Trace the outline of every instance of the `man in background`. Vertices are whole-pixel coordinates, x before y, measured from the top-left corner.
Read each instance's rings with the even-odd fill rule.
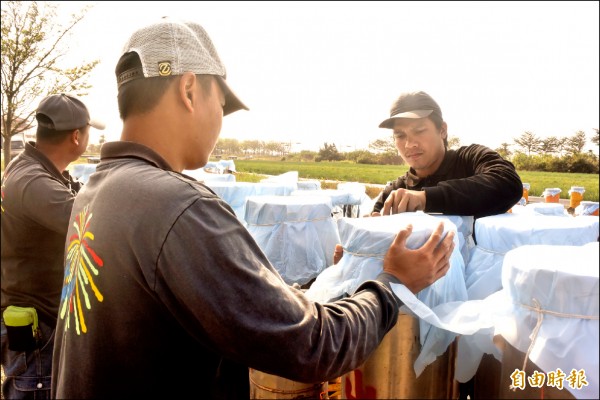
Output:
[[[512,163],[504,159],[496,152],[482,145],[476,144],[461,147],[456,150],[448,149],[448,127],[442,116],[442,111],[434,99],[423,91],[402,93],[392,106],[390,116],[379,125],[380,128],[392,129],[396,148],[404,161],[410,168],[408,172],[394,181],[388,183],[375,202],[371,216],[386,215],[419,210],[426,212],[452,215],[473,216],[477,218],[506,212],[522,198],[522,183]]]
[[[421,210],[430,213],[440,213],[448,215],[473,216],[477,218],[504,213],[517,203],[522,196],[523,189],[521,180],[513,164],[488,147],[477,144],[463,146],[456,150],[448,149],[448,127],[442,116],[441,108],[431,96],[422,91],[402,93],[391,107],[390,116],[379,125],[380,128],[392,129],[396,148],[404,161],[410,167],[408,172],[394,181],[388,183],[375,202],[371,216],[387,215]],[[471,381],[459,384],[460,399],[473,398],[473,379]]]
[[[2,384],[3,396],[8,399],[50,398],[51,362],[56,321],[64,271],[64,247],[72,205],[81,184],[71,177],[67,170],[68,165],[83,154],[88,144],[90,126],[104,130],[103,124],[91,120],[87,107],[77,98],[64,94],[55,94],[47,97],[41,101],[36,111],[37,128],[36,141],[27,143],[24,151],[7,165],[2,180],[1,261],[1,301],[2,315],[1,334],[2,364],[6,378]]]

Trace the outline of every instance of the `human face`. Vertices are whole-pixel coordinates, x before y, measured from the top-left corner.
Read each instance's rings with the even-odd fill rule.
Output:
[[[71,132],[72,138],[69,140],[72,140],[74,144],[73,157],[73,161],[77,160],[86,150],[88,146],[89,140],[89,136],[90,126],[86,124],[86,126],[76,130],[72,134]]]
[[[85,152],[88,146],[89,141],[90,125],[86,125],[81,131],[80,129],[81,134],[80,139],[80,145],[82,150],[82,154]]]
[[[192,165],[187,169],[193,169],[201,167],[205,165],[216,144],[221,131],[223,115],[223,108],[225,104],[225,97],[220,87],[214,78],[210,78],[210,89],[207,90],[197,81],[197,98],[201,100],[194,103],[196,117],[194,130],[195,132],[192,139],[193,143],[188,147],[192,153],[188,155],[193,159]]]
[[[442,162],[445,154],[444,140],[447,136],[446,125],[444,122],[439,130],[429,118],[420,118],[416,119],[406,118],[399,118],[394,121],[393,132],[396,147],[399,154],[406,163],[416,171],[417,175],[422,178],[426,177],[434,173],[438,169]]]

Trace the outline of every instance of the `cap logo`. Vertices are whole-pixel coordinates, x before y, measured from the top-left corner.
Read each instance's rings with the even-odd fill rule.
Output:
[[[172,74],[171,63],[168,61],[158,62],[158,68],[159,76],[169,76]]]

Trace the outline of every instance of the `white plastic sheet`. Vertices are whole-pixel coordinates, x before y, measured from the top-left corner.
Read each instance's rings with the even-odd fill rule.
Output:
[[[582,201],[575,209],[575,215],[580,216],[598,216],[599,204],[598,202],[586,201]]]
[[[97,164],[73,164],[72,167],[71,175],[75,178],[84,183],[84,184],[88,182],[90,175],[96,171]]]
[[[358,182],[342,182],[337,185],[337,190],[346,190],[352,192],[358,201],[357,204],[345,205],[343,216],[350,217],[359,217],[371,212],[372,210],[374,201],[366,194],[366,185]]]
[[[321,196],[326,197],[330,199],[333,207],[337,206],[348,205],[360,205],[362,201],[362,197],[357,193],[350,191],[346,190],[334,189],[323,189],[318,191],[296,190],[291,193],[291,196]]]
[[[572,370],[583,370],[588,384],[580,389],[573,388],[565,382],[564,387],[576,397],[585,399],[600,398],[599,385],[599,312],[600,307],[599,274],[598,270],[600,249],[597,241],[581,246],[524,246],[506,253],[502,274],[503,289],[510,300],[508,322],[497,327],[496,334],[500,334],[515,348],[529,356],[532,361],[545,372],[555,371],[559,368],[568,376]]]
[[[218,161],[218,164],[223,173],[233,172],[234,173],[236,172],[236,168],[235,165],[234,160],[230,159],[226,160],[222,159]]]
[[[282,183],[293,184],[297,185],[297,184],[299,177],[298,171],[288,171],[288,172],[278,175],[274,176],[270,176],[267,178],[262,179],[261,182]]]
[[[236,172],[236,169],[234,161],[230,159],[228,160],[222,159],[217,161],[210,161],[205,165],[202,168],[203,171],[208,173],[223,174],[231,172]]]
[[[296,182],[285,181],[279,182],[262,182],[258,183],[244,182],[225,182],[209,180],[205,182],[215,193],[231,206],[239,220],[245,223],[246,201],[251,196],[289,196],[291,192],[297,189]]]
[[[231,174],[213,173],[207,172],[202,168],[194,170],[184,170],[181,172],[185,175],[192,177],[197,180],[205,183],[210,182],[235,182],[236,180],[235,175]]]
[[[424,244],[440,221],[444,221],[444,235],[451,231],[457,232],[456,226],[445,216],[433,216],[418,212],[370,218],[342,218],[337,221],[341,242],[344,248],[344,254],[341,260],[321,273],[305,294],[315,301],[325,302],[353,294],[360,284],[375,278],[383,269],[383,258],[398,231],[409,223],[413,225],[413,231],[406,243],[407,247],[415,249]],[[451,267],[447,275],[417,294],[416,298],[428,307],[434,307],[440,304],[457,301],[463,301],[467,299],[466,289],[464,281],[464,262],[459,249],[459,233],[455,237],[455,247],[450,260]],[[426,366],[435,361],[436,357],[444,353],[449,345],[455,338],[456,334],[433,326],[421,319],[420,324],[420,341],[422,345],[421,351],[414,364],[415,371],[418,377]],[[410,305],[405,311],[411,312]]]
[[[563,205],[559,203],[536,203],[522,204],[523,197],[520,202],[511,209],[513,214],[543,215],[568,216],[568,213]]]
[[[482,300],[502,289],[502,267],[506,253],[521,246],[542,244],[559,246],[563,245],[580,246],[597,240],[599,232],[598,219],[577,217],[566,215],[547,215],[535,213],[536,207],[527,212],[519,213],[506,213],[477,219],[475,223],[475,237],[478,243],[471,251],[465,274],[467,291],[469,300]],[[458,340],[457,363],[455,378],[460,382],[466,382],[475,375],[482,356],[486,353],[491,354],[500,360],[501,354],[493,343],[493,331],[488,326],[473,334],[463,334]]]
[[[439,214],[431,214],[441,218],[447,218],[457,227],[459,244],[459,249],[463,258],[465,267],[468,263],[470,259],[470,254],[475,245],[473,237],[474,223],[474,216],[443,215]]]
[[[599,220],[578,218],[567,215],[547,215],[523,212],[525,213],[507,213],[477,219],[475,223],[475,236],[477,244],[471,252],[470,259],[466,267],[466,281],[469,299],[482,299],[494,292],[501,289],[501,269],[504,255],[509,250],[529,244],[566,245],[581,245],[597,240],[599,233]]]
[[[478,365],[482,355],[481,348],[487,349],[489,336],[500,335],[509,343],[524,354],[546,373],[553,372],[559,368],[568,376],[574,368],[577,372],[583,370],[588,384],[579,389],[572,389],[565,380],[564,388],[580,399],[599,398],[599,272],[599,246],[598,241],[578,246],[550,245],[524,245],[507,252],[502,267],[502,289],[481,300],[447,303],[432,308],[425,305],[402,285],[392,285],[396,294],[422,319],[433,325],[474,339],[464,352],[463,360],[457,359],[457,368],[465,361]]]
[[[308,283],[333,262],[333,255],[336,244],[341,243],[336,225],[331,215],[332,206],[330,198],[317,196],[312,197],[298,196],[250,196],[247,201],[245,221],[248,229],[269,260],[288,284],[297,283],[301,285]]]
[[[298,186],[298,190],[320,190],[321,188],[321,182],[318,180],[299,180],[297,183]]]

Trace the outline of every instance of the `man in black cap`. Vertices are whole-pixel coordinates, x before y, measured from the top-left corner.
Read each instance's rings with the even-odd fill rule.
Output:
[[[519,201],[522,195],[522,182],[512,163],[502,158],[498,153],[487,147],[477,144],[460,147],[456,150],[448,149],[448,127],[442,116],[442,112],[436,101],[429,95],[422,91],[402,93],[391,107],[390,116],[379,125],[380,128],[392,129],[396,147],[400,156],[410,167],[408,172],[393,182],[389,182],[376,200],[370,216],[388,215],[404,212],[421,211],[451,215],[471,216],[475,218],[504,213]],[[473,380],[459,384],[459,397],[465,400],[469,394],[473,398]],[[338,253],[337,260],[342,256]]]
[[[61,398],[112,398],[250,398],[248,367],[296,381],[316,383],[336,378],[362,364],[396,322],[401,303],[391,290],[390,282],[400,282],[416,293],[446,274],[453,245],[452,231],[442,241],[442,223],[423,247],[412,251],[404,245],[412,228],[402,228],[384,259],[383,273],[375,280],[365,282],[351,297],[324,305],[309,300],[303,292],[286,284],[229,205],[206,186],[181,171],[204,167],[218,139],[224,115],[246,108],[226,84],[225,69],[206,31],[197,23],[165,18],[135,31],[124,46],[116,68],[119,110],[123,125],[120,141],[104,144],[94,177],[75,200],[66,246],[65,275],[53,361],[52,397]]]
[[[41,101],[36,111],[37,126],[36,141],[27,143],[24,151],[7,165],[2,180],[1,257],[1,286],[2,330],[1,340],[2,364],[6,378],[2,384],[3,396],[8,399],[35,398],[49,398],[51,383],[51,360],[56,322],[64,272],[64,245],[74,198],[81,185],[71,177],[67,170],[68,165],[79,158],[85,151],[88,143],[90,126],[100,129],[105,129],[102,123],[91,120],[87,107],[79,99],[65,94],[55,94],[47,97]]]
[[[448,149],[448,128],[439,106],[432,97],[423,91],[402,93],[392,106],[390,117],[382,122],[378,127],[392,129],[396,147],[399,154],[410,168],[406,175],[400,177],[395,181],[389,182],[376,200],[371,216],[386,215],[419,210],[450,215],[474,216],[476,218],[503,213],[507,211],[518,202],[522,195],[522,183],[512,163],[504,159],[496,152],[482,145],[473,144],[454,150]]]

